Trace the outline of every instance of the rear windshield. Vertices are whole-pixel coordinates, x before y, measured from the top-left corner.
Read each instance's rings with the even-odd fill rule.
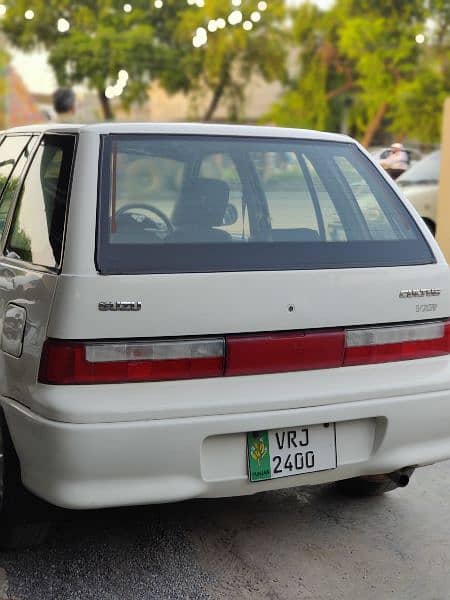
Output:
[[[342,268],[423,264],[434,262],[434,258],[419,229],[400,200],[369,160],[351,143],[300,140],[209,136],[145,135],[116,135],[103,138],[97,254],[97,268],[104,273],[151,273]]]

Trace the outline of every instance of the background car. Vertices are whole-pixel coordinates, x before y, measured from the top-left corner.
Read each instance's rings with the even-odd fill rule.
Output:
[[[433,234],[435,234],[436,228],[436,208],[439,182],[440,164],[441,152],[437,150],[426,156],[397,179],[397,184],[402,187],[403,191],[408,199],[414,206],[429,227]]]
[[[374,147],[369,149],[369,151],[374,158],[378,162],[388,157],[390,152],[390,148],[382,147]],[[405,146],[404,150],[408,155],[410,167],[418,162],[423,159],[423,154],[419,150],[406,147]]]

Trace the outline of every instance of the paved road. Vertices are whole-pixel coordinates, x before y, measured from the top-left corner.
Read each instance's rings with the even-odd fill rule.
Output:
[[[31,600],[117,600],[166,599],[349,600],[450,600],[450,462],[418,471],[408,488],[372,500],[348,500],[333,494],[327,486],[268,493],[247,498],[196,502],[140,509],[130,509],[66,515],[55,526],[50,541],[39,549],[0,555],[0,599]]]

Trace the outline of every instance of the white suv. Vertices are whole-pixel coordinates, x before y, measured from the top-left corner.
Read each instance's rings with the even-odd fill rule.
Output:
[[[450,458],[450,376],[449,269],[428,228],[361,147],[348,137],[289,129],[206,125],[104,124],[33,127],[4,131],[0,147],[0,227],[1,393],[3,455],[1,532],[3,544],[32,541],[21,525],[32,515],[31,500],[77,509],[176,501],[190,498],[244,495],[291,486],[338,482],[344,492],[375,494],[407,483],[414,467]],[[37,523],[26,531],[39,537],[41,530]]]

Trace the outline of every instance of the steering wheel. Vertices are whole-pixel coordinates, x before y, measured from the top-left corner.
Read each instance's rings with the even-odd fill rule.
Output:
[[[134,227],[142,229],[149,228],[160,231],[160,229],[154,220],[138,212],[132,213],[136,210],[145,210],[155,214],[164,224],[168,233],[174,232],[174,228],[169,219],[160,209],[151,205],[143,203],[135,203],[133,204],[129,204],[122,207],[116,212],[116,220],[121,220],[127,224],[132,224]]]

